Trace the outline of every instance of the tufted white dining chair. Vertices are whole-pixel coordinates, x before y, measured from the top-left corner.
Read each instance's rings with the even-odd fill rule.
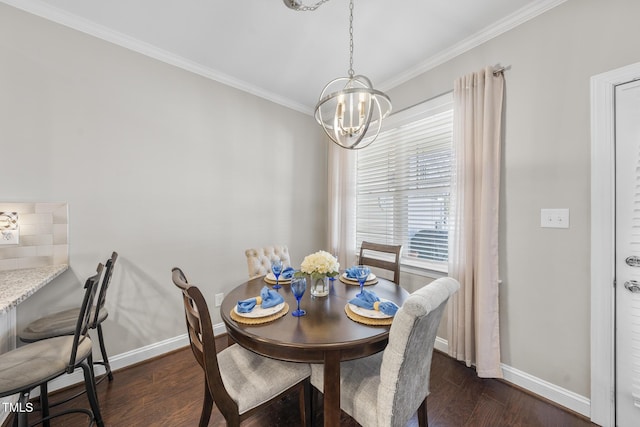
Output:
[[[453,278],[440,278],[412,293],[395,315],[390,331],[388,344],[384,351],[368,357],[341,363],[340,372],[340,407],[364,427],[404,426],[417,411],[420,426],[427,426],[427,397],[429,393],[430,368],[437,330],[449,297],[459,289],[459,283]],[[323,364],[312,364],[311,384],[321,392],[323,388]]]
[[[283,263],[284,268],[289,267],[291,265],[288,247],[284,245],[278,246],[268,246],[260,248],[250,248],[245,251],[249,275],[249,278],[253,278],[265,275],[271,271],[271,261],[275,259],[280,259]]]

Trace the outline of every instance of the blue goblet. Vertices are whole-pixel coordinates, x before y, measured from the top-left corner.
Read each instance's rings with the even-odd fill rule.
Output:
[[[275,259],[277,260],[272,260],[271,264],[271,268],[274,275],[276,279],[276,283],[277,284],[273,285],[273,289],[277,289],[281,288],[281,285],[279,285],[279,277],[282,272],[283,268],[283,264],[281,260],[279,259]]]
[[[368,277],[370,272],[369,268],[363,265],[358,265],[356,268],[356,276],[360,286],[360,293],[355,296],[360,296],[363,294],[364,284]]]
[[[306,278],[302,277],[293,277],[291,283],[291,289],[297,301],[297,309],[291,313],[296,317],[304,316],[306,313],[306,311],[300,309],[300,301],[306,289]]]

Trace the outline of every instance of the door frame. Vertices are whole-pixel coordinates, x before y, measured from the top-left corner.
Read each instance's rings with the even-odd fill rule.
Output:
[[[623,67],[591,77],[591,352],[591,421],[604,427],[615,425],[615,290],[613,286],[615,275],[615,87],[640,78],[640,62]]]

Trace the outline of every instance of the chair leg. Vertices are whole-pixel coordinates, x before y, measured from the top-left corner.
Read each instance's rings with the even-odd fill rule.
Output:
[[[50,420],[45,418],[49,417],[50,413],[49,413],[48,390],[47,383],[40,384],[40,409],[42,418],[45,419],[42,423],[43,427],[50,427]]]
[[[213,402],[213,398],[210,392],[207,382],[205,378],[204,387],[204,394],[203,405],[199,425],[199,427],[207,427],[209,423],[210,417],[212,412]]]
[[[428,427],[427,405],[427,397],[425,397],[418,410],[418,421],[419,427]]]
[[[103,333],[102,329],[101,324],[97,324],[97,329],[100,349],[103,360],[103,364],[105,367],[109,382],[113,380],[113,374],[112,374],[107,354],[104,342]]]
[[[95,387],[95,380],[91,366],[93,362],[91,355],[88,358],[80,363],[84,373],[85,385],[87,391],[87,395],[96,424],[99,427],[104,427],[104,423],[102,419]]]
[[[310,379],[306,378],[303,382],[299,390],[299,406],[301,418],[301,422],[304,427],[310,427],[312,424],[311,418],[312,418],[311,390],[311,386]]]
[[[29,427],[28,417],[28,413],[25,411],[21,411],[14,414],[14,426],[21,427]],[[22,391],[20,395],[18,402],[19,402],[19,408],[26,408],[26,405],[29,400],[29,395],[30,395],[29,391]]]
[[[310,398],[311,404],[311,412],[312,418],[311,423],[311,427],[315,427],[317,424],[316,414],[321,413],[320,396],[320,392],[316,388],[312,386],[311,389],[311,394]]]

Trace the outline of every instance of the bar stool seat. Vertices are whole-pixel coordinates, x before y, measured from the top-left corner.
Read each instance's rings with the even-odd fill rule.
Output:
[[[40,318],[30,323],[20,334],[20,339],[25,342],[33,342],[45,339],[73,334],[75,329],[75,324],[78,318],[80,312],[80,308],[76,307]],[[100,312],[98,318],[99,323],[104,321],[109,315],[105,307]],[[95,308],[92,308],[90,317],[94,319],[95,313]]]
[[[74,335],[53,338],[40,341],[20,347],[8,353],[0,354],[0,390],[5,391],[9,394],[17,393],[31,386],[36,386],[43,382],[43,379],[53,379],[66,372],[73,347]],[[80,360],[87,358],[92,350],[92,342],[88,338],[78,344],[76,358]]]

